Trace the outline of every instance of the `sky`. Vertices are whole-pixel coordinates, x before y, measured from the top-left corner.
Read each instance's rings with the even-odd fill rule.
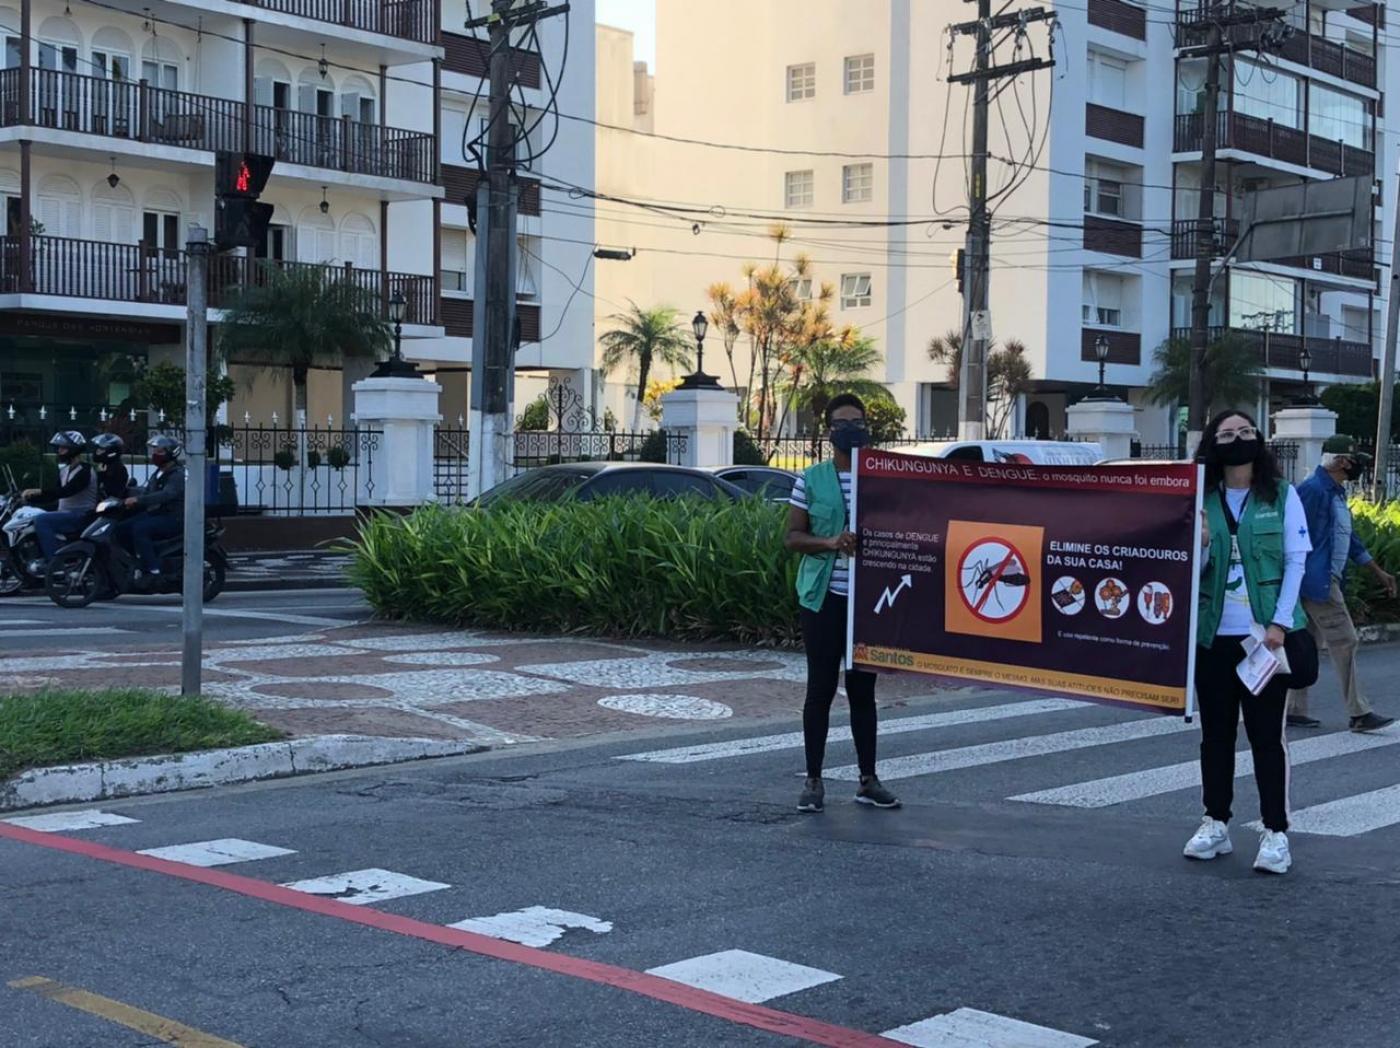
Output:
[[[635,59],[647,62],[650,69],[655,72],[655,0],[596,0],[596,18],[599,23],[630,30],[635,33],[634,54]]]

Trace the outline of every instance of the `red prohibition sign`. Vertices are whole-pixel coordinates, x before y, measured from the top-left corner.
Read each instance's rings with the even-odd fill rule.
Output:
[[[958,565],[959,595],[970,612],[980,620],[995,624],[1010,622],[1023,611],[1029,599],[1029,583],[1027,563],[1020,550],[1009,541],[995,536],[987,536],[969,545],[960,558]]]

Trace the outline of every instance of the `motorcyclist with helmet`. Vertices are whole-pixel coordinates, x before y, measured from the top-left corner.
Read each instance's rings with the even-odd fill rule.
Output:
[[[72,430],[55,433],[48,445],[54,449],[59,466],[58,483],[54,488],[24,490],[22,496],[28,502],[58,499],[57,509],[34,517],[34,530],[43,556],[50,559],[59,547],[59,536],[78,534],[94,516],[99,494],[97,471],[80,459],[89,444],[81,432]]]
[[[100,433],[91,442],[91,454],[98,476],[99,500],[106,498],[126,498],[129,481],[129,473],[121,460],[125,449],[124,441],[116,433]]]
[[[139,559],[148,587],[154,587],[161,577],[160,564],[155,548],[157,542],[178,536],[182,532],[185,485],[185,473],[179,460],[184,448],[177,439],[165,434],[156,434],[147,443],[150,461],[155,468],[139,494],[125,499],[126,509],[140,509],[145,511],[120,523],[115,530],[115,537],[133,550]]]

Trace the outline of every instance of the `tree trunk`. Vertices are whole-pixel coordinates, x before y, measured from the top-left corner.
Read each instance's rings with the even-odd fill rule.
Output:
[[[308,397],[307,399],[308,368],[296,365],[293,370],[294,402],[294,413],[292,423],[298,427],[304,427],[306,423]]]
[[[637,394],[634,415],[633,432],[640,432],[642,428],[641,418],[644,406],[644,400],[651,363],[650,354],[642,354],[639,358],[639,376]]]

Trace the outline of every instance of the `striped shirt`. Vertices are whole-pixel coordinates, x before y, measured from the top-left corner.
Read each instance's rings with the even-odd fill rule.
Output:
[[[849,594],[849,559],[843,555],[837,555],[828,590],[833,594],[844,597]],[[805,477],[799,476],[791,492],[790,505],[804,511],[809,509],[805,485]],[[851,471],[838,471],[838,476],[846,509],[848,531],[850,514],[852,475]]]

